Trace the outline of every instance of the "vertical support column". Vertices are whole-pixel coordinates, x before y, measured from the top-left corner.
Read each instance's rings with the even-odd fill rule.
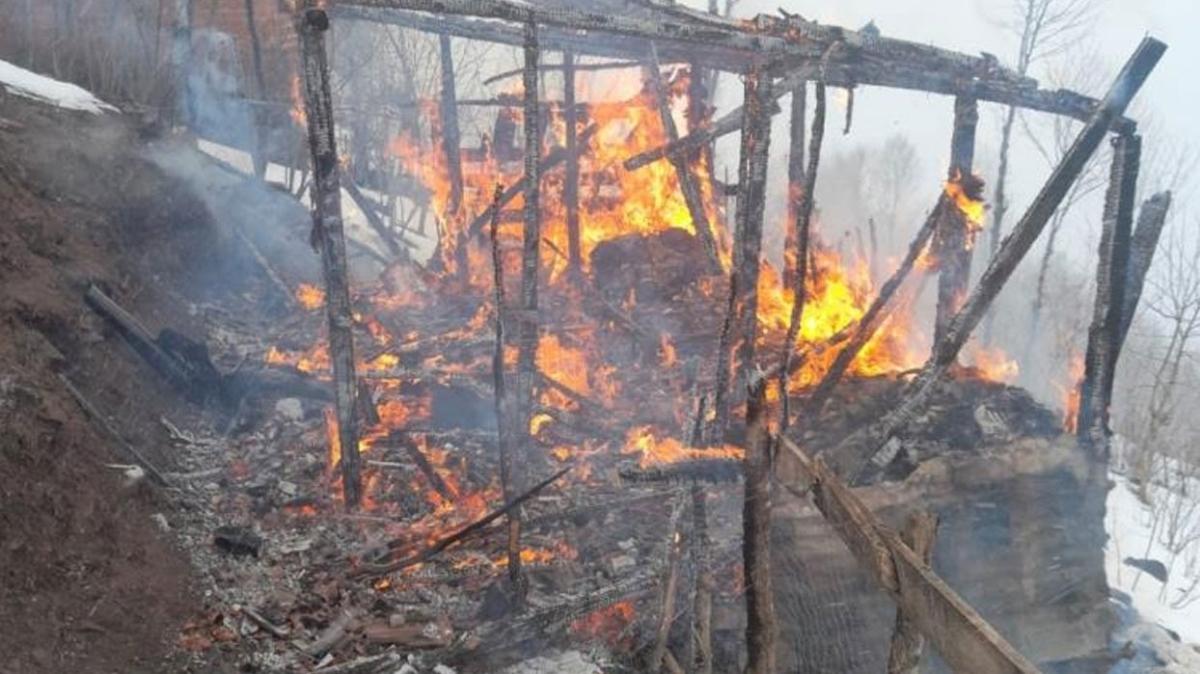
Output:
[[[735,327],[738,342],[735,386],[745,386],[750,380],[749,374],[754,364],[757,329],[757,290],[762,240],[762,230],[765,204],[772,106],[772,77],[756,69],[745,76],[745,121],[742,134],[733,265],[737,278],[737,288],[740,296],[737,308]]]
[[[448,34],[442,32],[439,36],[439,45],[441,80],[440,110],[442,141],[451,188],[450,201],[448,207],[451,214],[458,213],[463,197],[463,172],[460,148],[460,133],[456,87],[456,82],[451,40]]]
[[[536,462],[528,426],[532,415],[538,341],[538,288],[540,265],[540,176],[539,166],[541,137],[539,129],[539,99],[538,92],[539,48],[536,24],[529,23],[525,26],[523,83],[524,89],[523,119],[525,144],[525,157],[522,271],[519,316],[517,385],[515,406],[519,411],[514,421],[517,426],[514,434],[519,440],[519,450],[515,452],[512,478],[516,492],[524,490],[529,465]],[[526,586],[518,564],[517,570],[510,568],[510,575],[514,583],[514,595],[518,606],[523,604]],[[518,539],[521,513],[518,508],[510,520],[518,531],[513,533],[512,540]]]
[[[807,113],[807,81],[793,88],[790,122],[790,144],[788,164],[788,188],[789,224],[797,222],[805,183],[805,153]],[[798,266],[802,261],[787,252],[797,250],[798,240],[798,230],[794,227],[789,227],[785,235],[785,263],[783,279],[786,287],[793,287]]]
[[[745,674],[773,674],[776,670],[776,657],[775,648],[778,632],[772,584],[770,545],[771,517],[770,479],[771,473],[770,447],[772,443],[766,420],[766,378],[759,378],[752,383],[747,406],[747,434],[744,460],[743,553],[747,615],[746,635],[748,659]]]
[[[963,305],[969,288],[972,248],[970,237],[975,235],[969,231],[970,223],[958,208],[948,208],[943,211],[936,244],[940,270],[934,344],[941,340],[950,321]],[[965,184],[969,179],[972,171],[978,115],[978,103],[974,98],[958,97],[955,101],[954,127],[951,145],[951,161],[948,176],[949,181]]]
[[[254,5],[254,0],[245,0],[245,11],[252,52],[252,59],[258,95],[262,100],[267,100],[267,92],[260,40],[258,33]],[[267,165],[266,146],[262,122],[263,116],[261,109],[255,109],[253,116],[255,123],[255,151],[252,158],[255,175],[262,179],[265,175]]]
[[[312,163],[313,243],[321,254],[325,285],[330,350],[335,388],[335,399],[345,503],[348,509],[356,509],[361,500],[361,480],[357,422],[355,413],[356,383],[347,259],[341,207],[341,189],[328,64],[325,45],[325,34],[330,25],[326,11],[312,7],[308,6],[300,18],[301,57],[305,103]]]
[[[1117,348],[1122,348],[1133,320],[1144,289],[1145,278],[1150,268],[1169,212],[1173,196],[1169,190],[1154,195],[1143,203],[1131,241],[1128,272],[1121,316],[1121,328]]]
[[[582,268],[578,194],[580,174],[580,164],[577,132],[578,118],[578,111],[576,107],[576,79],[575,56],[572,51],[564,51],[563,56],[565,141],[566,154],[566,171],[564,189],[564,196],[568,242],[568,275],[576,284],[582,280]]]
[[[1097,267],[1095,304],[1085,359],[1085,375],[1081,385],[1079,410],[1077,420],[1077,438],[1081,444],[1101,453],[1107,453],[1109,411],[1122,331],[1124,301],[1131,249],[1132,226],[1136,185],[1140,165],[1141,137],[1133,134],[1122,134],[1113,139],[1113,157],[1106,197]]]
[[[924,650],[925,640],[912,616],[902,605],[898,605],[894,629],[890,645],[887,674],[918,674],[920,661]],[[900,535],[902,540],[923,562],[927,566],[931,566],[936,535],[939,522],[938,517],[926,511],[918,511],[909,517]]]
[[[178,89],[177,110],[181,122],[186,126],[190,126],[194,119],[194,112],[188,84],[191,67],[191,48],[192,34],[191,23],[193,15],[193,0],[176,0],[176,21],[173,38],[172,51],[172,64],[175,74]]]
[[[689,157],[685,154],[675,153],[668,156],[676,171],[684,201],[689,211],[696,234],[704,246],[712,271],[720,270],[720,264],[716,242],[707,214],[699,184],[690,168]],[[670,99],[661,77],[660,65],[656,49],[652,42],[650,58],[645,68],[646,76],[656,100],[667,143],[679,141],[679,134],[670,105]]]

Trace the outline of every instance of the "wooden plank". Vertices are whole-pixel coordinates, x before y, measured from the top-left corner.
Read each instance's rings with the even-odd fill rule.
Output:
[[[799,466],[816,505],[867,572],[887,593],[953,670],[962,674],[1036,674],[1040,671],[1013,647],[985,620],[930,569],[928,565],[893,532],[886,528],[856,495],[819,459],[812,459],[790,439],[784,437],[779,439],[786,456],[795,460]]]
[[[743,507],[743,563],[745,582],[745,598],[747,613],[746,641],[748,659],[745,674],[773,674],[776,670],[776,646],[779,632],[772,581],[771,548],[771,435],[767,426],[766,388],[769,380],[760,375],[752,384],[747,406],[747,430],[743,471],[745,475]]]
[[[1141,298],[1147,274],[1151,266],[1169,212],[1173,197],[1171,191],[1164,191],[1153,196],[1145,201],[1139,214],[1137,225],[1132,237],[1128,276],[1123,308],[1121,314],[1122,323],[1118,345],[1122,346],[1135,317],[1137,308]]]
[[[924,650],[925,640],[913,620],[903,608],[898,608],[894,630],[890,643],[887,674],[918,674],[920,662]],[[931,566],[938,523],[938,517],[926,511],[918,511],[910,516],[901,535],[903,542],[918,555],[926,566]]]

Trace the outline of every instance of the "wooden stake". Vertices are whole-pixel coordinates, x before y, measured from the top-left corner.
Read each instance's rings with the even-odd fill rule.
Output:
[[[579,195],[580,166],[577,134],[578,114],[576,103],[576,66],[574,52],[566,51],[563,56],[565,142],[566,158],[566,172],[564,186],[564,200],[568,240],[568,275],[577,285],[582,282],[582,261],[579,214]]]
[[[1114,377],[1122,331],[1125,289],[1130,260],[1134,204],[1140,163],[1141,137],[1130,134],[1117,136],[1113,141],[1113,157],[1102,223],[1102,232],[1098,256],[1094,309],[1085,358],[1085,374],[1081,385],[1077,424],[1077,438],[1081,444],[1103,454],[1107,454],[1108,423]]]
[[[964,306],[948,325],[942,340],[935,344],[932,354],[914,381],[907,386],[898,406],[876,423],[850,436],[830,452],[830,459],[841,474],[853,481],[862,481],[873,471],[871,465],[887,464],[880,452],[891,437],[922,408],[986,311],[1038,237],[1066,194],[1102,141],[1115,120],[1119,118],[1149,76],[1166,50],[1166,45],[1152,38],[1144,38],[1115,81],[1094,116],[1084,127],[1012,233],[1006,238]]]
[[[771,437],[767,427],[765,394],[767,382],[764,376],[751,383],[747,407],[747,433],[744,463],[743,556],[747,613],[746,639],[748,658],[745,674],[774,674],[776,667],[775,647],[778,631],[772,586],[770,551],[771,509],[770,487],[771,467],[770,451]]]
[[[455,69],[450,36],[442,32],[439,36],[439,49],[441,80],[440,115],[443,151],[445,155],[451,188],[450,199],[447,207],[450,215],[457,214],[462,203],[463,193],[463,171],[460,148],[460,134]]]
[[[657,672],[662,669],[667,650],[671,627],[674,619],[678,580],[683,548],[681,526],[685,502],[682,492],[677,492],[668,525],[668,536],[663,566],[663,582],[660,597],[660,607],[655,640],[647,665],[647,672]]]
[[[742,134],[736,228],[734,240],[733,267],[738,277],[739,298],[734,329],[738,345],[737,352],[736,382],[743,386],[748,384],[756,352],[758,288],[770,139],[772,92],[771,78],[760,71],[756,70],[745,76],[745,105],[748,115],[748,121]]]
[[[807,170],[801,172],[804,178],[802,186],[792,182],[792,168],[789,164],[789,199],[792,205],[794,219],[789,234],[796,243],[789,257],[795,269],[790,281],[793,294],[793,305],[785,340],[782,364],[779,374],[779,387],[781,402],[780,433],[786,432],[790,421],[790,406],[787,386],[796,342],[799,336],[807,294],[808,260],[810,252],[810,239],[811,221],[815,203],[815,188],[821,153],[826,115],[826,89],[823,83],[818,82],[815,86],[816,100],[810,149]],[[800,116],[799,137],[793,136],[793,152],[796,152],[796,144],[803,142],[803,115],[804,98],[802,89],[793,98],[792,129],[796,133],[796,116]]]
[[[924,649],[925,641],[914,620],[901,605],[897,607],[896,620],[890,646],[887,674],[918,674],[921,657]],[[909,518],[901,534],[902,541],[928,566],[932,563],[935,538],[939,522],[937,516],[923,510],[912,514]]]
[[[939,341],[953,317],[961,307],[969,289],[970,271],[973,248],[970,238],[969,223],[959,208],[943,208],[943,216],[935,243],[939,265],[939,276],[937,310],[935,322],[934,344]],[[954,124],[951,146],[951,158],[948,179],[962,184],[971,177],[975,147],[975,136],[978,119],[978,106],[975,99],[960,97],[955,99]]]
[[[346,508],[352,510],[359,506],[362,492],[357,422],[354,412],[357,386],[353,345],[353,317],[351,312],[346,248],[341,207],[341,187],[328,64],[325,46],[325,34],[330,25],[326,11],[312,7],[313,0],[308,0],[300,22],[304,93],[313,176],[313,225],[312,240],[321,255],[325,283],[330,349],[335,390],[336,412],[342,457],[341,464]]]
[[[263,99],[267,99],[267,94],[260,39],[258,33],[254,7],[254,0],[246,0],[244,4],[248,31],[250,39],[252,59],[258,95]],[[255,175],[262,179],[265,175],[267,166],[266,145],[263,138],[264,131],[260,122],[261,116],[255,113],[255,130],[256,146],[252,158]]]

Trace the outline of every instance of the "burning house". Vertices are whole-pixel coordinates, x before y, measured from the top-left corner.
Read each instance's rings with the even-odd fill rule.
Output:
[[[238,663],[247,671],[344,672],[649,671],[694,672],[1108,672],[1121,659],[1104,567],[1109,418],[1116,364],[1139,298],[1170,196],[1153,197],[1135,219],[1141,139],[1127,109],[1167,48],[1149,36],[1136,48],[1102,99],[1042,87],[986,55],[973,56],[788,14],[736,19],[667,2],[460,0],[245,2],[250,30],[221,30],[239,16],[180,11],[169,65],[185,73],[173,122],[190,128],[200,149],[147,122],[134,129],[100,118],[79,122],[112,151],[172,190],[197,214],[168,260],[144,262],[190,309],[159,310],[114,277],[75,278],[70,288],[99,343],[150,388],[134,421],[161,428],[173,452],[138,447],[105,408],[119,389],[93,355],[54,371],[72,405],[115,442],[196,568],[205,599],[179,631],[179,672]],[[822,237],[815,197],[833,88],[848,91],[847,130],[858,86],[927,91],[954,119],[944,180],[907,250],[882,273]],[[1014,360],[967,342],[1090,158],[1108,141],[1113,149],[1088,346],[1065,420],[1012,385]],[[982,272],[971,270],[987,208],[974,154],[980,104],[998,104],[1079,121],[1080,133]],[[415,84],[376,111],[341,106],[330,60],[342,25],[388,37],[401,26],[436,64],[435,97],[422,99]],[[786,182],[786,242],[778,265],[764,251],[764,217],[771,182]],[[462,43],[515,47],[517,62],[466,63],[486,76],[487,97],[460,82]],[[715,141],[738,133],[737,176],[716,176]],[[713,96],[720,73],[740,78],[742,105],[721,111]],[[20,133],[49,135],[53,124],[19,100]],[[771,146],[788,148],[787,176],[767,171]],[[250,158],[248,177],[224,163],[239,151]],[[936,297],[932,321],[915,308],[927,290]],[[771,133],[775,115],[788,115],[790,137]],[[256,86],[223,77],[236,70],[255,73]],[[59,319],[37,323],[53,334],[71,329]],[[33,161],[26,174],[50,175],[51,165]],[[199,277],[221,290],[192,291]]]

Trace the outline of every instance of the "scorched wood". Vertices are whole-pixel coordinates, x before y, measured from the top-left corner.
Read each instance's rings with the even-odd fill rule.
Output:
[[[1133,321],[1141,298],[1146,277],[1154,257],[1162,231],[1165,225],[1172,201],[1172,193],[1168,191],[1154,195],[1143,203],[1132,239],[1126,290],[1121,315],[1121,328],[1118,349],[1123,345]]]
[[[357,422],[354,411],[357,385],[353,345],[353,319],[350,300],[346,248],[341,209],[341,186],[338,154],[334,126],[331,89],[324,34],[330,28],[326,11],[312,7],[313,0],[308,0],[308,7],[300,17],[300,28],[305,105],[312,162],[313,242],[321,254],[325,283],[330,353],[334,380],[338,437],[342,454],[341,464],[346,507],[351,510],[359,507],[362,491]]]
[[[887,674],[918,674],[920,661],[924,648],[925,640],[912,617],[908,615],[902,607],[897,607],[896,620],[889,651]],[[935,539],[938,526],[938,517],[926,511],[920,511],[910,516],[901,534],[901,539],[928,567],[932,562]]]
[[[1140,163],[1141,137],[1129,134],[1116,137],[1113,141],[1113,157],[1102,222],[1102,231],[1098,255],[1095,300],[1085,359],[1085,374],[1081,385],[1076,429],[1079,442],[1103,455],[1107,454],[1109,430],[1108,425],[1114,375],[1119,353],[1127,274],[1129,270],[1134,205]]]
[[[935,344],[931,356],[913,382],[906,387],[900,404],[876,423],[852,435],[830,452],[830,458],[839,473],[854,481],[867,477],[871,465],[890,438],[923,407],[986,311],[1038,237],[1070,188],[1107,134],[1113,123],[1124,111],[1149,76],[1166,50],[1166,45],[1152,38],[1145,38],[1123,68],[1093,118],[1085,125],[1036,198],[982,275],[975,290],[947,328],[943,339]]]
[[[966,214],[956,207],[942,208],[942,218],[936,240],[936,248],[939,267],[938,299],[936,309],[934,342],[940,341],[953,316],[957,313],[966,297],[969,286],[971,261],[973,251],[971,225]],[[955,100],[950,166],[947,180],[957,184],[959,189],[967,190],[969,184],[973,182],[972,172],[975,149],[975,139],[978,120],[978,105],[974,99],[960,97]]]
[[[789,164],[789,199],[793,216],[789,233],[795,244],[788,257],[794,269],[788,281],[792,289],[793,303],[784,344],[782,363],[778,378],[781,403],[780,432],[785,432],[790,422],[790,406],[787,386],[796,342],[799,337],[807,295],[807,285],[811,222],[815,204],[815,189],[823,141],[826,116],[826,89],[824,83],[817,83],[812,135],[807,169],[798,173],[803,179],[802,183],[793,182],[794,169]],[[804,88],[794,92],[792,120],[792,152],[802,155],[804,104]]]
[[[578,111],[576,107],[576,75],[577,67],[575,55],[570,51],[563,52],[564,104],[566,171],[563,193],[568,239],[568,269],[571,279],[577,284],[582,283],[582,262],[579,213],[579,191],[580,169],[578,141]]]
[[[744,463],[743,550],[743,563],[745,571],[745,596],[747,615],[746,640],[748,663],[745,670],[746,674],[774,674],[776,667],[775,647],[778,631],[772,586],[770,541],[771,519],[771,437],[767,428],[766,391],[768,378],[760,377],[752,383],[747,408],[747,433]]]

